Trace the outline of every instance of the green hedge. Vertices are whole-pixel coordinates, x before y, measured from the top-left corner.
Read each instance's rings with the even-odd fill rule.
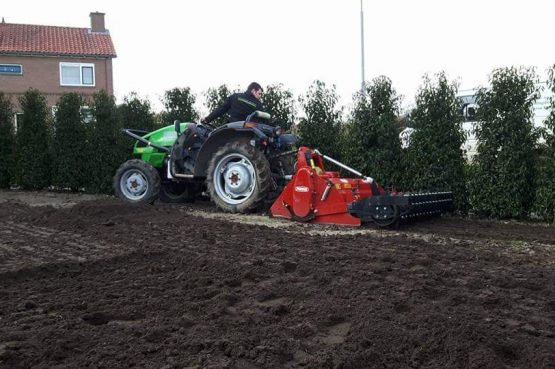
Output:
[[[549,71],[549,77],[548,86],[553,94],[550,103],[550,114],[545,122],[546,129],[542,132],[544,140],[539,149],[539,153],[536,167],[538,175],[535,201],[532,210],[534,216],[553,222],[555,219],[555,65]]]
[[[399,104],[400,98],[393,89],[391,80],[386,77],[382,76],[375,79],[369,84],[365,86],[364,94],[360,93],[355,96],[354,107],[349,120],[345,127],[342,149],[344,161],[361,172],[374,178],[383,186],[396,188],[400,185],[401,171],[401,148],[398,129],[396,124],[399,111]]]
[[[94,122],[89,128],[88,136],[89,138],[89,147],[88,154],[89,170],[87,171],[89,176],[87,190],[94,192],[107,193],[112,193],[112,179],[117,168],[128,158],[129,154],[124,135],[122,133],[122,122],[119,121],[114,97],[108,95],[104,90],[93,95],[93,110]]]
[[[58,103],[58,109],[56,113],[54,121],[53,144],[52,183],[59,188],[65,188],[77,191],[87,185],[88,177],[87,158],[87,140],[85,127],[81,113],[81,108],[84,104],[83,100],[80,95],[73,93],[63,94]]]
[[[152,111],[151,104],[147,99],[141,99],[136,93],[132,93],[127,96],[125,96],[122,104],[117,107],[118,119],[122,124],[124,128],[135,129],[147,131],[153,131],[161,126],[156,122],[155,115]]]
[[[181,122],[195,122],[199,120],[199,115],[194,107],[196,100],[196,96],[188,86],[184,88],[175,88],[165,92],[163,102],[166,110],[162,114],[161,120],[169,124],[173,124],[175,120],[179,120]]]
[[[230,90],[227,85],[223,84],[216,88],[210,88],[203,94],[205,98],[205,103],[208,113],[213,111],[224,103],[228,96],[234,93],[239,92],[239,90]],[[212,122],[211,121],[211,125],[218,127],[223,125],[228,122],[228,116],[224,115],[219,117]]]
[[[419,90],[416,97],[416,106],[411,115],[411,120],[415,130],[410,139],[410,144],[404,156],[404,188],[413,190],[440,191],[453,191],[455,198],[455,207],[463,212],[467,210],[466,188],[464,166],[465,161],[461,146],[464,142],[465,137],[462,128],[462,117],[459,110],[461,105],[456,97],[457,87],[455,83],[450,83],[444,73],[439,73],[434,80],[425,75],[423,86]]]
[[[296,111],[295,100],[293,94],[290,90],[284,88],[282,84],[276,84],[267,86],[262,97],[264,109],[267,112],[271,114],[273,122],[281,127],[286,131],[289,131],[293,126],[296,116]]]
[[[493,71],[489,87],[480,89],[478,95],[478,124],[476,133],[479,143],[474,161],[465,167],[461,145],[464,139],[456,84],[448,81],[443,72],[432,78],[426,76],[416,96],[416,105],[406,122],[399,119],[399,98],[387,77],[379,77],[366,86],[365,94],[355,94],[348,120],[344,123],[335,86],[328,87],[324,82],[315,81],[299,99],[299,124],[291,127],[300,136],[300,142],[343,161],[367,175],[377,178],[384,186],[404,190],[450,190],[455,193],[457,209],[495,218],[534,218],[553,221],[555,216],[555,101],[551,100],[551,113],[542,132],[544,140],[538,140],[540,132],[534,129],[531,121],[533,104],[538,95],[536,87],[537,77],[533,70],[522,68],[504,68]],[[172,123],[172,119],[191,121],[199,118],[194,106],[196,98],[189,88],[176,88],[165,92],[166,110],[157,117],[151,110],[150,102],[131,93],[118,108],[113,97],[100,91],[89,102],[74,94],[63,95],[58,104],[58,113],[53,121],[41,93],[30,88],[19,100],[24,114],[19,119],[19,129],[14,137],[11,105],[6,95],[0,93],[0,154],[5,160],[0,161],[0,187],[13,185],[28,189],[42,189],[50,186],[91,192],[112,193],[112,176],[117,168],[131,156],[133,140],[121,133],[121,127],[151,130]],[[293,94],[279,84],[267,87],[265,97],[268,108],[279,120],[293,121],[297,113]],[[206,92],[206,110],[210,110],[231,91],[224,85]],[[400,151],[398,135],[404,123],[415,128],[409,148]],[[92,122],[85,122],[81,114],[82,105],[89,105],[93,113]],[[550,71],[549,87],[555,92],[554,66]]]
[[[331,157],[338,159],[340,158],[340,149],[341,110],[338,107],[339,97],[336,92],[335,85],[328,88],[324,82],[320,81],[315,81],[309,88],[308,92],[299,99],[304,115],[300,120],[298,127],[298,131],[301,144],[312,147]]]
[[[15,180],[13,178],[14,174],[14,161],[15,139],[12,121],[13,111],[11,101],[4,93],[0,92],[0,188],[9,188],[11,183]]]
[[[16,153],[16,168],[17,182],[22,188],[27,189],[39,190],[48,187],[51,183],[51,155],[49,146],[51,129],[50,117],[45,98],[40,92],[34,89],[29,89],[19,100],[23,113],[21,122],[18,127]]]
[[[471,168],[470,187],[470,199],[473,210],[480,215],[501,218],[524,218],[528,216],[534,200],[536,172],[536,155],[535,148],[539,137],[534,129],[532,119],[533,102],[540,96],[536,86],[537,77],[533,69],[517,68],[502,68],[494,71],[490,79],[490,89],[481,88],[477,95],[478,111],[477,116],[480,123],[476,128],[475,133],[478,140],[477,154]]]

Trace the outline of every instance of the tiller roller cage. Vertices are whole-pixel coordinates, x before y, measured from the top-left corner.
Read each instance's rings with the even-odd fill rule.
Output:
[[[380,226],[388,226],[394,224],[400,219],[418,216],[438,214],[450,210],[453,202],[452,192],[420,193],[387,193],[376,181],[329,157],[307,147],[302,147],[298,150],[295,174],[270,209],[271,216],[281,217],[303,222],[358,226],[363,222],[372,221]],[[324,159],[328,160],[362,178],[341,178],[339,172],[325,170]]]

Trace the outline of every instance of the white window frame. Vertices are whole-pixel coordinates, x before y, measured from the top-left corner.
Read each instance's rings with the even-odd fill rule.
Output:
[[[94,116],[92,111],[92,107],[91,107],[87,105],[82,105],[84,106],[80,106],[80,113],[82,118],[82,122],[86,124],[88,124],[94,121]],[[51,107],[52,117],[55,118],[59,110],[59,106],[55,105]]]
[[[17,133],[19,126],[20,123],[18,117],[23,117],[23,113],[21,112],[17,112],[12,116],[14,117],[13,122],[14,132]]]
[[[60,62],[59,66],[60,86],[81,87],[95,87],[96,83],[95,72],[95,64],[91,63],[76,63],[64,62]],[[80,73],[80,84],[73,84],[63,83],[62,76],[62,68],[66,66],[69,67],[79,67]],[[90,67],[92,68],[92,84],[83,84],[83,68]]]
[[[80,107],[80,113],[82,117],[83,122],[86,124],[92,123],[94,120],[93,112],[91,107],[87,105],[85,105]]]

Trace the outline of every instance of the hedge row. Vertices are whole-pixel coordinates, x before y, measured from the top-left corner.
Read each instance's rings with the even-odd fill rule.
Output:
[[[400,98],[388,77],[379,77],[366,85],[364,91],[355,94],[351,110],[344,115],[335,88],[317,80],[298,100],[282,85],[267,86],[264,97],[265,107],[281,125],[292,130],[299,136],[301,144],[312,146],[376,179],[390,190],[413,191],[454,191],[457,211],[498,218],[537,218],[553,222],[555,213],[555,101],[551,101],[551,113],[543,129],[534,128],[532,121],[532,105],[538,97],[537,76],[533,70],[524,68],[504,68],[493,71],[489,86],[478,91],[478,123],[475,134],[479,141],[477,154],[471,163],[467,163],[461,146],[465,140],[456,83],[449,81],[443,72],[431,77],[425,76],[415,98],[415,106],[409,114],[400,117]],[[120,133],[122,127],[152,130],[176,120],[197,121],[201,115],[195,110],[196,96],[189,88],[176,88],[165,92],[164,98],[165,112],[154,114],[149,102],[131,94],[117,107],[113,97],[103,92],[94,95],[92,101],[86,102],[77,94],[67,94],[61,97],[55,119],[48,114],[44,97],[36,90],[28,90],[19,101],[23,111],[23,119],[16,134],[11,126],[12,107],[5,94],[0,94],[0,187],[17,186],[27,189],[39,189],[51,186],[78,191],[110,193],[112,176],[119,165],[130,156],[132,142]],[[233,90],[223,85],[205,92],[207,111],[217,107]],[[401,149],[399,132],[408,126],[414,129],[408,149]],[[81,108],[84,104],[92,107],[92,122],[88,123]],[[555,92],[554,67],[550,72],[549,88]],[[301,111],[301,118],[297,120],[297,106]]]
[[[17,132],[14,132],[11,118],[12,106],[5,94],[0,93],[0,122],[2,157],[0,164],[0,187],[5,188],[15,186],[30,190],[38,190],[53,186],[74,191],[85,190],[89,192],[110,192],[114,168],[127,158],[128,154],[124,149],[130,145],[122,140],[117,110],[114,98],[103,92],[94,95],[92,105],[94,120],[89,124],[85,124],[85,118],[82,106],[87,105],[79,95],[72,93],[63,95],[58,103],[58,110],[54,118],[50,113],[44,96],[38,90],[30,89],[18,99],[23,113],[18,123]]]

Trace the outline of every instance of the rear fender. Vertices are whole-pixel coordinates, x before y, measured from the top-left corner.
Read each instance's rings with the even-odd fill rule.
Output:
[[[246,144],[250,144],[250,141],[255,138],[258,139],[267,138],[260,130],[251,128],[249,129],[231,129],[222,129],[215,132],[207,139],[200,150],[195,163],[194,172],[195,177],[206,177],[206,174],[208,167],[210,161],[216,151],[227,143],[235,141],[241,141]]]

